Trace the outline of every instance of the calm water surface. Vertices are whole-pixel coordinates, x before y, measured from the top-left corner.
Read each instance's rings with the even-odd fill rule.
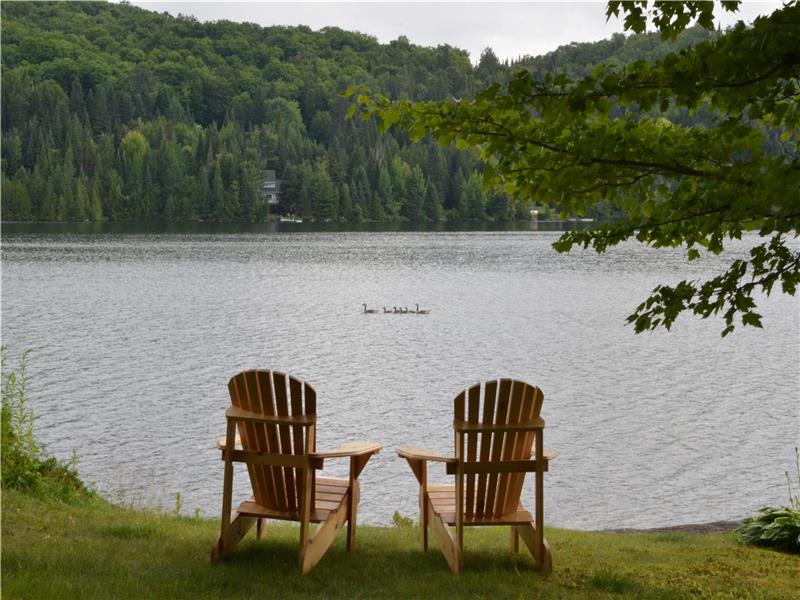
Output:
[[[418,492],[411,472],[393,451],[404,444],[452,452],[452,397],[467,384],[499,376],[520,377],[544,390],[545,444],[561,453],[546,477],[546,519],[553,525],[578,528],[639,527],[740,518],[758,506],[785,500],[784,471],[793,467],[793,449],[800,439],[800,300],[777,295],[762,302],[765,330],[741,330],[721,339],[722,322],[682,318],[672,331],[635,336],[623,320],[656,284],[707,274],[747,252],[755,237],[733,246],[724,257],[708,257],[687,266],[681,252],[624,245],[602,255],[582,251],[560,256],[550,248],[556,232],[307,232],[104,234],[29,233],[4,228],[2,249],[2,337],[13,365],[20,350],[31,347],[29,392],[39,434],[49,451],[63,458],[77,451],[81,475],[104,493],[124,501],[172,507],[179,491],[185,513],[219,514],[223,467],[213,441],[223,433],[228,378],[240,370],[258,367],[284,370],[309,381],[318,392],[318,448],[330,448],[347,439],[375,439],[385,447],[362,474],[362,521],[386,524],[394,511],[416,516]],[[361,315],[363,301],[371,307],[422,305],[431,315]],[[236,478],[237,498],[250,492],[242,472]],[[433,480],[447,480],[443,470],[432,468]],[[347,465],[331,463],[334,473],[345,474]]]

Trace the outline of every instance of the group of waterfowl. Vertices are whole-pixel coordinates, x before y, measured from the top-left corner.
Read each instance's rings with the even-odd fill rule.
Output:
[[[430,314],[431,310],[420,309],[418,304],[414,303],[416,308],[412,310],[405,307],[399,307],[393,306],[391,310],[384,306],[382,309],[383,314],[414,314],[425,315]],[[366,303],[363,303],[363,314],[377,314],[380,312],[376,309],[368,309]]]

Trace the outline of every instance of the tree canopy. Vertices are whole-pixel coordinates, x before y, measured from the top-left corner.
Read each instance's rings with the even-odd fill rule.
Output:
[[[741,23],[719,35],[652,61],[639,60],[624,64],[599,64],[589,73],[574,75],[561,70],[539,73],[520,68],[507,82],[491,84],[470,98],[420,102],[393,100],[364,88],[351,88],[351,114],[359,109],[365,118],[377,116],[383,130],[395,127],[408,131],[412,139],[434,138],[443,144],[478,149],[484,162],[483,181],[488,188],[498,187],[515,197],[556,204],[564,215],[582,215],[607,201],[623,210],[620,219],[581,231],[567,232],[553,246],[562,253],[576,246],[591,247],[600,252],[629,238],[654,247],[685,247],[689,261],[698,258],[702,250],[720,254],[728,241],[752,230],[763,236],[745,259],[734,260],[727,270],[705,281],[685,280],[673,285],[658,285],[628,318],[638,332],[671,326],[680,313],[689,311],[704,318],[722,313],[726,336],[738,323],[761,328],[761,317],[756,311],[756,297],[777,289],[793,296],[800,279],[800,254],[795,243],[800,226],[800,7],[795,0],[748,26]],[[625,15],[625,28],[641,33],[650,20],[665,38],[674,38],[695,18],[702,27],[713,31],[715,2],[613,2],[608,2],[607,15]],[[735,10],[739,2],[722,2],[722,9]]]
[[[315,32],[306,27],[267,27],[223,21],[203,23],[189,17],[155,13],[122,3],[88,2],[6,2],[2,4],[2,220],[80,221],[85,220],[264,220],[268,210],[320,220],[504,220],[529,216],[530,201],[513,199],[500,189],[488,192],[476,183],[483,167],[475,151],[440,146],[430,139],[414,145],[403,131],[380,135],[374,122],[346,121],[347,102],[338,94],[349,85],[362,82],[378,92],[415,101],[474,96],[477,91],[495,82],[507,82],[518,67],[538,75],[557,68],[578,77],[590,73],[597,63],[653,60],[714,35],[698,27],[686,30],[672,42],[650,34],[616,36],[599,42],[565,45],[543,56],[523,58],[509,66],[487,49],[475,67],[465,51],[444,45],[434,48],[417,47],[402,37],[383,45],[370,36],[330,27]],[[279,205],[268,207],[260,191],[263,171],[273,171],[284,181]]]

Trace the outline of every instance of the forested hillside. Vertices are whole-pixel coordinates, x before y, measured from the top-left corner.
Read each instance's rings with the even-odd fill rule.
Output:
[[[2,8],[2,220],[80,221],[85,220],[265,220],[270,211],[323,220],[375,220],[506,219],[526,215],[529,206],[513,205],[503,193],[486,193],[481,186],[481,166],[473,154],[428,142],[413,145],[399,133],[380,134],[374,122],[346,119],[347,103],[338,94],[352,84],[362,84],[391,97],[418,100],[468,96],[488,83],[506,80],[514,69],[527,68],[540,75],[556,68],[577,76],[600,62],[652,59],[709,35],[699,30],[688,31],[673,45],[653,36],[616,36],[607,41],[566,46],[544,56],[524,59],[512,65],[501,63],[489,49],[473,67],[465,51],[446,46],[427,48],[412,45],[403,37],[384,45],[367,35],[330,28],[315,32],[306,27],[266,27],[228,22],[202,23],[192,18],[153,13],[124,4],[4,2]],[[274,169],[283,182],[280,205],[269,207],[260,191],[262,172]]]

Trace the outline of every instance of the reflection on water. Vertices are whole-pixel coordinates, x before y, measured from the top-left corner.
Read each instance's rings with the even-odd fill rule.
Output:
[[[560,256],[551,249],[556,233],[522,231],[340,232],[308,231],[292,224],[289,232],[268,227],[244,233],[191,231],[50,232],[3,225],[2,338],[13,354],[32,347],[30,393],[39,432],[49,451],[64,457],[77,450],[81,473],[102,491],[168,503],[180,491],[185,509],[213,516],[219,512],[223,468],[213,441],[223,433],[228,378],[242,369],[257,367],[285,370],[311,382],[318,391],[319,448],[329,448],[346,439],[375,439],[385,447],[362,474],[362,515],[365,522],[388,523],[394,510],[413,516],[417,510],[415,479],[393,448],[406,444],[452,452],[452,399],[461,388],[480,379],[507,376],[528,380],[544,389],[545,444],[561,453],[546,478],[546,512],[553,525],[585,528],[640,527],[741,517],[759,505],[783,501],[782,472],[790,467],[800,414],[800,321],[797,298],[775,296],[763,302],[764,331],[742,330],[721,339],[722,322],[682,319],[672,331],[635,336],[623,320],[657,283],[704,276],[746,252],[752,240],[737,244],[728,254],[686,264],[681,252],[624,245],[602,256],[583,251]],[[432,309],[431,315],[363,315],[364,301],[372,308],[419,305]],[[236,478],[239,495],[248,494],[246,476]],[[432,467],[433,479],[446,480],[444,473]],[[345,473],[347,465],[332,462],[335,472]]]
[[[352,232],[409,232],[526,231],[564,231],[588,226],[587,222],[573,220],[563,221],[537,221],[525,220],[504,222],[460,221],[421,223],[395,222],[378,223],[294,222],[271,222],[267,223],[231,222],[226,223],[204,222],[85,222],[3,223],[3,232],[13,234],[98,234],[102,233],[121,234],[206,234],[289,233],[312,232],[323,233]]]

